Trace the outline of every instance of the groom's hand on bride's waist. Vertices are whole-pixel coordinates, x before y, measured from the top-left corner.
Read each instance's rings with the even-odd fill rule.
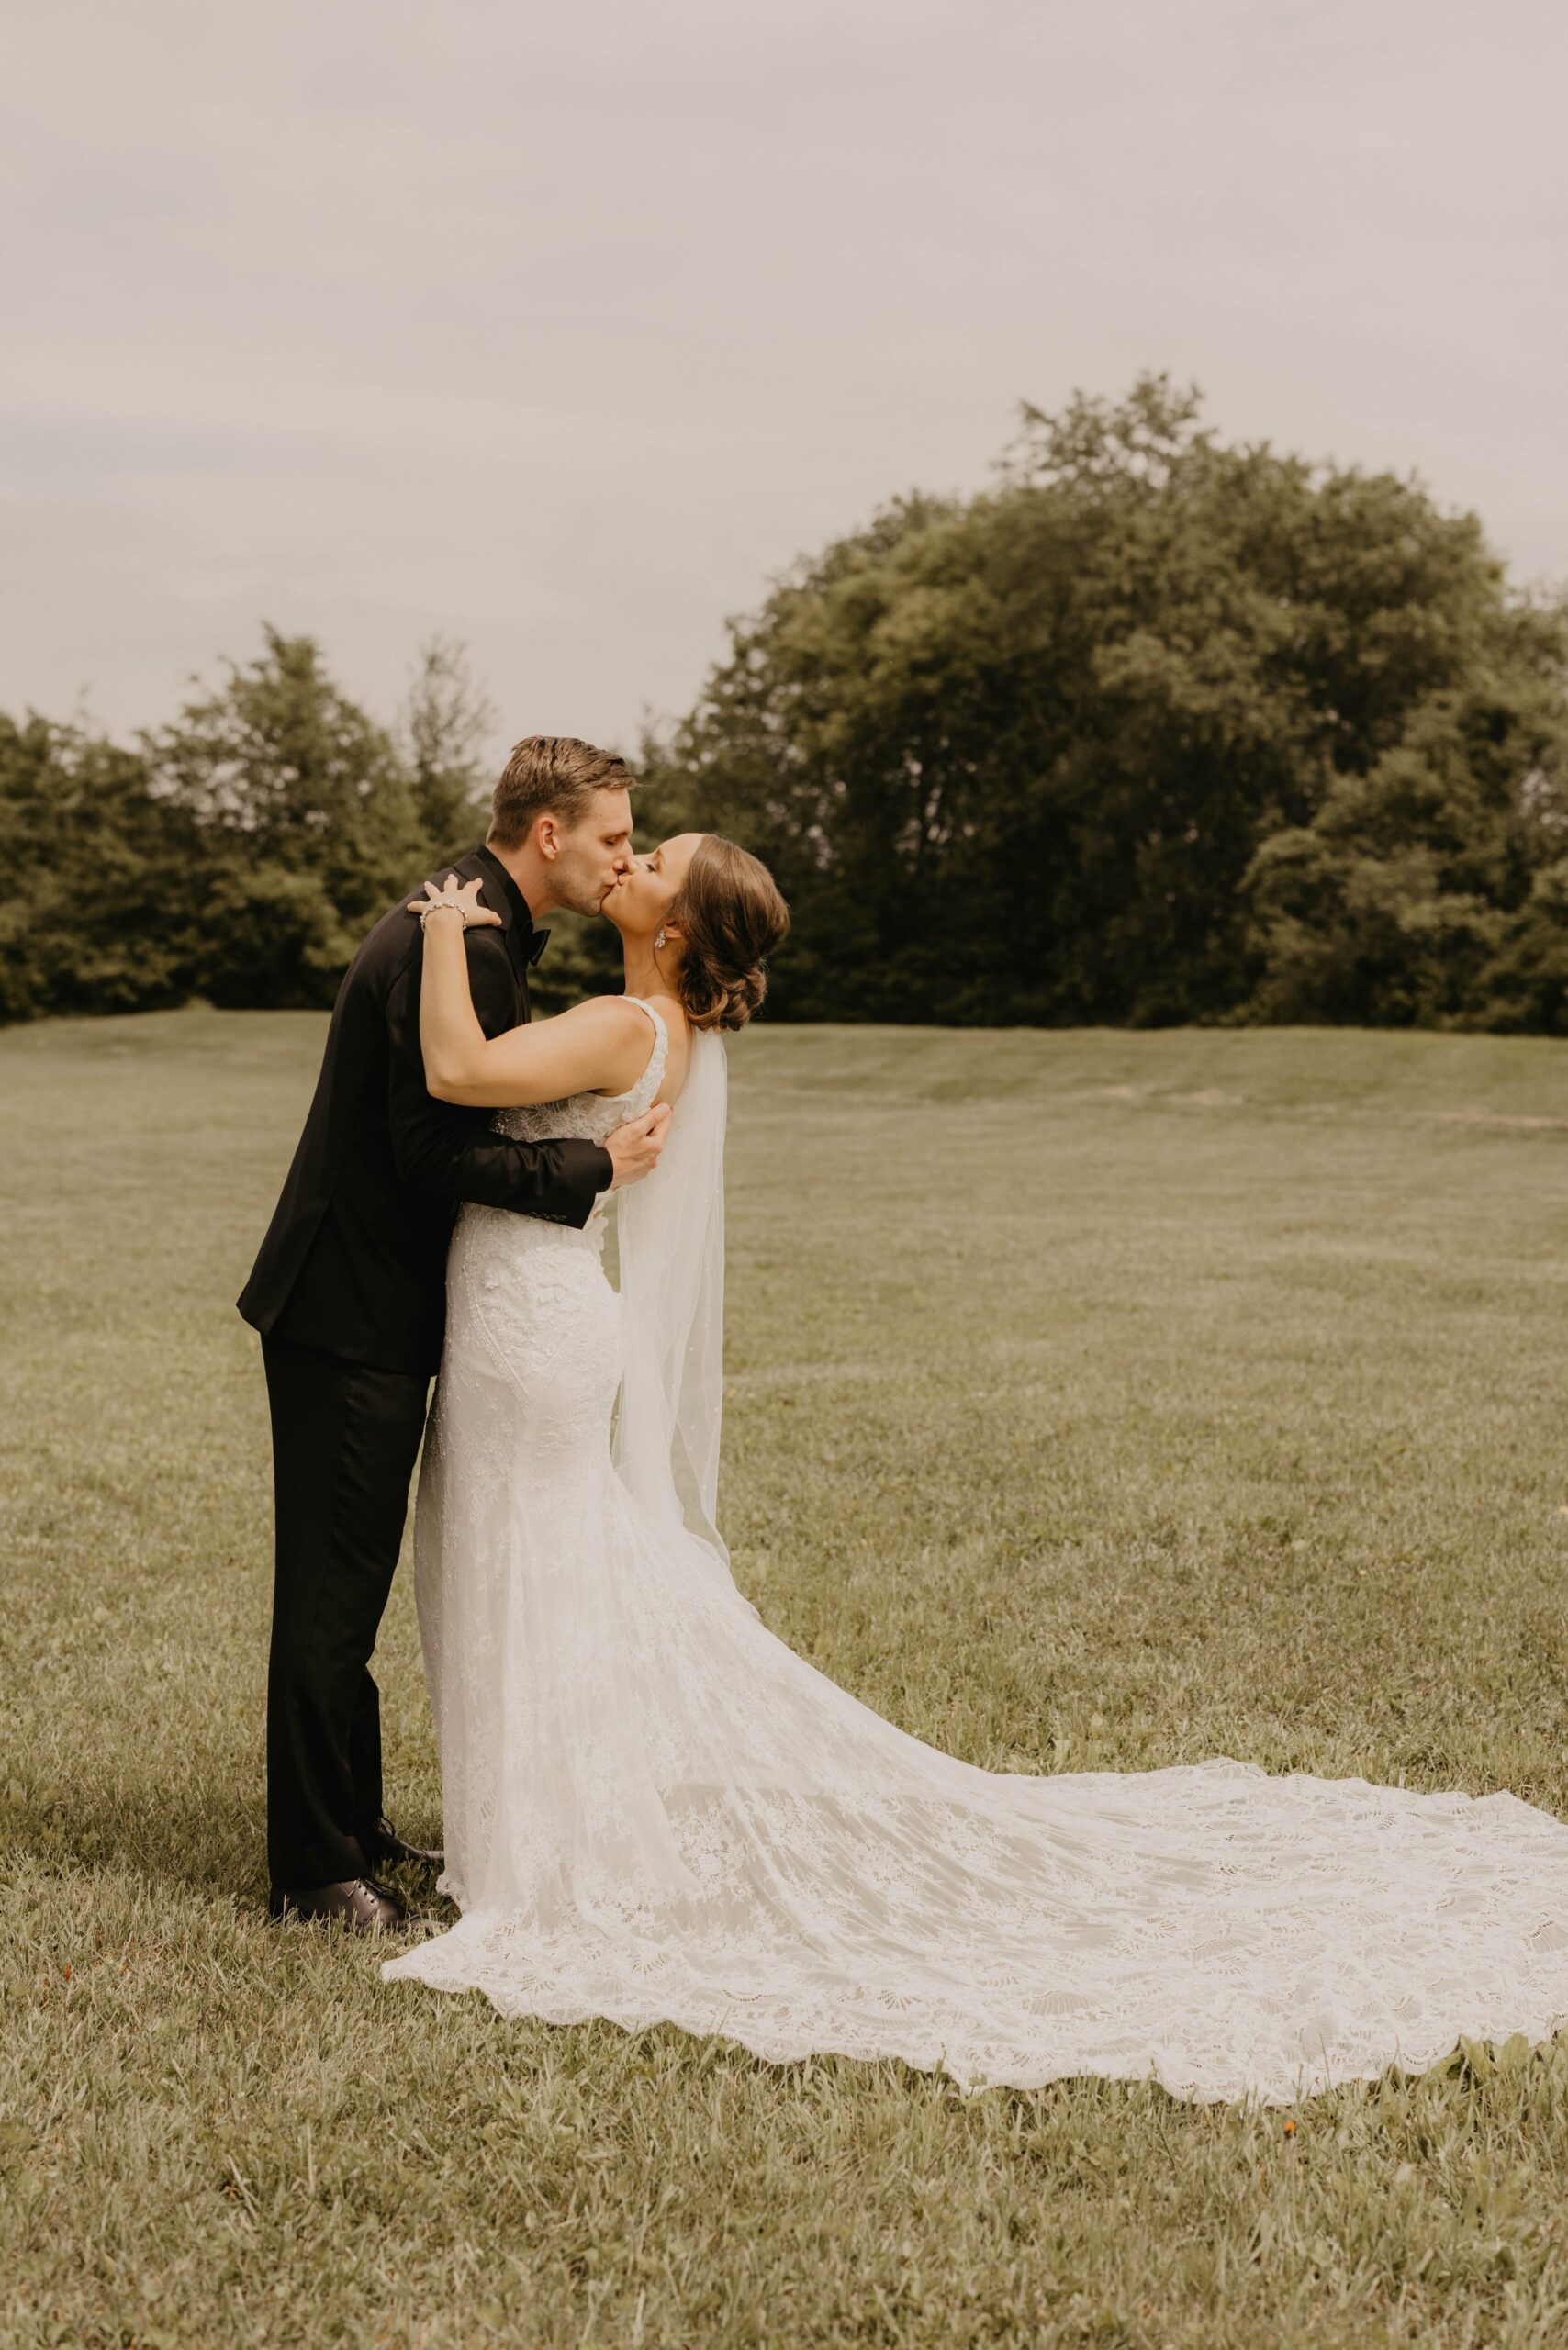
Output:
[[[668,1132],[671,1111],[667,1104],[655,1104],[650,1111],[618,1128],[608,1137],[604,1145],[614,1168],[613,1190],[620,1190],[651,1173],[656,1165]]]

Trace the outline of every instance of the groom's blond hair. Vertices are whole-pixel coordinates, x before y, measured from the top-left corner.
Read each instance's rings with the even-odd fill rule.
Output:
[[[596,790],[632,790],[637,780],[621,755],[599,748],[577,737],[526,737],[514,746],[494,790],[489,841],[498,848],[517,848],[523,845],[539,815],[556,814],[567,827],[575,826],[589,813]]]

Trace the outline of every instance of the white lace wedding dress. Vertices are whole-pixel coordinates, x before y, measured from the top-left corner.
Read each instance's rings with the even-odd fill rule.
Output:
[[[770,1635],[734,1584],[710,1522],[713,1462],[682,1439],[681,1362],[663,1368],[669,1410],[656,1424],[663,1484],[610,1437],[623,1355],[623,1304],[604,1277],[599,1223],[586,1232],[470,1206],[451,1250],[447,1348],[419,1494],[418,1600],[443,1768],[447,1877],[461,1921],[388,1963],[386,1976],[484,1992],[503,2013],[721,2034],[771,2060],[826,2051],[945,2069],[962,2084],[1031,2087],[1065,2076],[1153,2076],[1183,2098],[1282,2100],[1398,2065],[1424,2069],[1465,2036],[1547,2035],[1568,2012],[1568,1827],[1508,1795],[1416,1794],[1353,1780],[1271,1775],[1235,1760],[1128,1774],[1019,1775],[984,1772],[917,1742],[835,1686]],[[696,1036],[691,1075],[660,1173],[626,1196],[622,1281],[645,1319],[652,1266],[627,1242],[632,1202],[648,1224],[697,1203],[711,1251],[717,1207],[675,1147],[700,1078],[722,1146],[722,1045]],[[655,1100],[667,1044],[657,1029],[648,1071],[632,1093],[504,1113],[514,1134],[603,1136]],[[712,1281],[675,1314],[686,1367],[714,1339]],[[629,1373],[622,1415],[649,1424]],[[716,1392],[702,1402],[717,1443]]]

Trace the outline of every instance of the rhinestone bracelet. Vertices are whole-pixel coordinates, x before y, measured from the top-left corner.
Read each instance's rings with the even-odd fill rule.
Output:
[[[459,913],[464,930],[467,927],[465,909],[457,899],[448,896],[442,896],[432,900],[419,912],[422,932],[430,913],[442,909],[455,911]]]

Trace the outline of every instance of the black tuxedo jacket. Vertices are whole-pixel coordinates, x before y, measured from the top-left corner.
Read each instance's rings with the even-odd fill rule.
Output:
[[[492,1131],[493,1111],[444,1104],[427,1091],[419,1034],[422,940],[419,923],[405,911],[411,890],[371,931],[345,976],[336,1001],[315,1096],[274,1214],[238,1306],[259,1331],[387,1370],[432,1374],[439,1365],[443,1333],[445,1255],[459,1203],[475,1202],[581,1227],[614,1173],[605,1150],[578,1138],[523,1144]],[[528,904],[498,857],[482,847],[447,869],[483,882],[483,902],[502,916],[502,927],[470,928],[465,934],[470,982],[480,1024],[492,1037],[529,1019],[528,973],[534,935]]]

